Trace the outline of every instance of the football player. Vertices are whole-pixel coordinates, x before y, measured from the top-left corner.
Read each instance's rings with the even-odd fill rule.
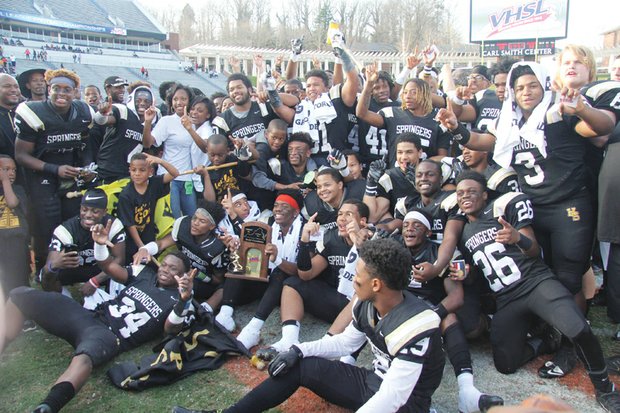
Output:
[[[315,341],[294,345],[287,352],[281,353],[268,365],[270,377],[232,406],[226,412],[262,412],[285,401],[302,385],[332,403],[362,413],[408,411],[429,412],[432,395],[440,383],[445,364],[439,328],[440,319],[427,304],[404,290],[408,283],[411,258],[406,248],[394,240],[379,239],[366,242],[360,247],[354,286],[358,298],[353,308],[353,320],[344,332]],[[366,341],[370,344],[374,356],[373,371],[329,360],[355,351]],[[191,411],[181,407],[174,407],[173,413],[186,413]]]

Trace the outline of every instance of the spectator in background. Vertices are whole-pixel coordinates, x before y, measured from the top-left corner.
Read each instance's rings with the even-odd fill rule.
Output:
[[[17,78],[22,95],[29,101],[45,101],[47,98],[47,85],[45,81],[44,76],[46,70],[42,68],[35,68],[22,72]]]

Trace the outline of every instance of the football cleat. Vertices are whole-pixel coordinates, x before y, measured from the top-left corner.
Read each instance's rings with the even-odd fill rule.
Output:
[[[42,403],[33,410],[32,413],[53,413],[53,411],[49,405],[44,403]]]
[[[607,368],[609,373],[617,375],[620,375],[620,356],[611,356],[613,357],[606,358],[606,362]]]
[[[612,391],[607,393],[597,392],[596,399],[600,406],[606,411],[612,413],[620,413],[620,394],[615,389]]]
[[[266,362],[269,362],[275,358],[279,353],[274,347],[269,347],[257,350],[256,354],[255,354],[257,358]]]
[[[543,366],[539,368],[538,373],[541,378],[559,378],[564,376],[572,371],[576,365],[577,360],[574,348],[570,347],[561,347],[552,359],[546,362]]]

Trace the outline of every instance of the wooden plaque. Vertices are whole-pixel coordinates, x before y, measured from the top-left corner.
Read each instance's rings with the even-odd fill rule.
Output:
[[[233,272],[229,270],[225,275],[230,278],[237,278],[256,281],[268,282],[268,277],[269,259],[265,253],[266,244],[271,242],[271,235],[272,227],[262,222],[248,222],[243,224],[240,240],[240,246],[237,252],[239,256],[239,262],[243,269],[241,272]]]

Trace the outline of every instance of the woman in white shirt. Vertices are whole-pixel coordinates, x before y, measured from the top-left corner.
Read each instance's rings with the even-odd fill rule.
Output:
[[[162,158],[172,164],[181,172],[192,169],[191,150],[194,140],[182,123],[181,118],[189,112],[191,102],[194,97],[192,89],[186,85],[176,84],[168,96],[168,105],[172,114],[165,116],[156,124],[155,128],[151,131],[151,125],[150,116],[146,112],[143,136],[144,146],[148,148],[153,145],[163,146],[163,153]],[[185,215],[193,215],[197,207],[195,190],[191,174],[181,174],[170,183],[170,201],[173,217],[178,218]]]

